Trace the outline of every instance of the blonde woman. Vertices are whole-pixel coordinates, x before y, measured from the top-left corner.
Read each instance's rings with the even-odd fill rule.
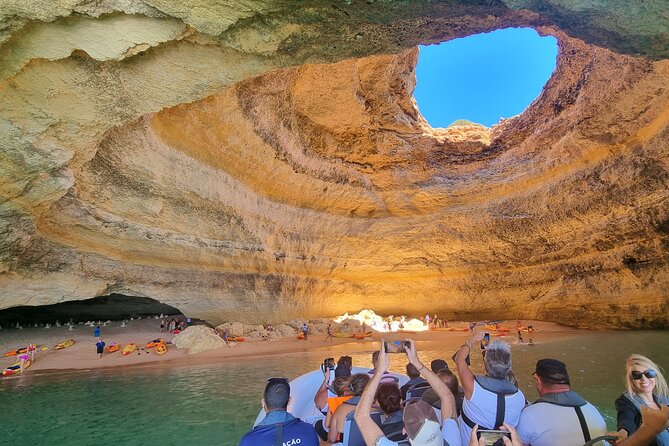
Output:
[[[647,357],[637,354],[633,354],[628,359],[626,365],[626,377],[627,389],[615,402],[617,413],[617,424],[619,437],[623,439],[637,430],[642,422],[642,408],[646,407],[650,409],[659,410],[661,406],[669,404],[669,389],[666,381],[661,372],[661,368]],[[658,434],[653,442],[649,443],[649,446],[669,446],[669,425]]]

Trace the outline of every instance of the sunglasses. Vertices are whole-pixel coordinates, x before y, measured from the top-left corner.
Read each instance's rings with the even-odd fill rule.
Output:
[[[656,378],[657,374],[656,370],[648,369],[643,372],[637,371],[631,371],[631,376],[633,380],[639,380],[644,376],[649,379]]]

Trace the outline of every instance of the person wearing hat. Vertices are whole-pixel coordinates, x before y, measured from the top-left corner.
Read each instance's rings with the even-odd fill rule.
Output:
[[[594,406],[585,400],[570,388],[570,381],[565,364],[555,359],[542,359],[537,362],[534,374],[535,385],[540,398],[521,412],[519,423],[516,428],[523,443],[535,446],[579,446],[593,439],[606,434],[606,424],[602,416]],[[607,443],[600,442],[596,444],[603,446]]]
[[[414,341],[408,339],[405,349],[409,362],[415,366],[440,396],[442,403],[441,415],[444,421],[440,421],[434,409],[426,402],[421,399],[412,399],[406,403],[403,414],[404,429],[412,446],[461,446],[460,436],[455,417],[455,404],[454,397],[440,378],[436,375],[419,360],[417,355]],[[355,420],[365,441],[368,446],[394,446],[398,444],[385,437],[382,430],[370,417],[370,410],[383,375],[389,366],[389,359],[382,342],[374,375],[362,395],[355,412]]]

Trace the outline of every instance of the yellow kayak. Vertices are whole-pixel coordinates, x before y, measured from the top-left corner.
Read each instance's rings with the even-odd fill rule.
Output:
[[[155,353],[161,355],[165,354],[167,352],[167,348],[165,344],[161,343],[160,343],[155,346]]]
[[[128,355],[136,351],[137,348],[135,344],[133,343],[129,344],[128,344],[123,348],[122,353],[122,355]]]
[[[75,342],[73,339],[69,339],[69,340],[64,341],[56,345],[54,348],[58,350],[68,348],[72,346]]]

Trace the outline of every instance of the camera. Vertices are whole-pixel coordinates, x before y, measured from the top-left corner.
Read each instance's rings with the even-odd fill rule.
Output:
[[[384,341],[384,349],[386,353],[402,353],[406,351],[406,347],[410,345],[410,341]]]
[[[509,431],[496,430],[492,430],[478,429],[477,434],[477,439],[483,438],[485,446],[504,446],[503,437],[511,438]]]

